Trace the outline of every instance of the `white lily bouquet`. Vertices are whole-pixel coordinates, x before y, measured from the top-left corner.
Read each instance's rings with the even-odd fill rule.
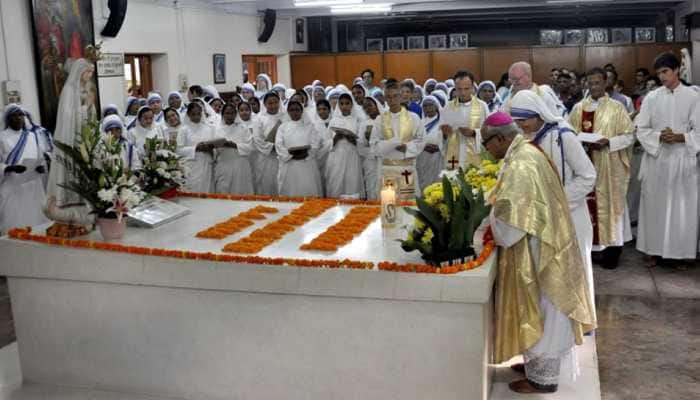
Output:
[[[176,153],[176,143],[169,141],[154,138],[146,139],[144,146],[145,154],[142,168],[136,172],[139,178],[140,184],[144,191],[152,195],[165,197],[164,193],[173,193],[185,183],[185,165],[182,157]]]

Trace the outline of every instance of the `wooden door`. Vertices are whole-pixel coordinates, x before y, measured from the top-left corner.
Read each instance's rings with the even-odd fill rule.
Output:
[[[152,65],[150,55],[136,54],[125,54],[125,89],[128,95],[138,97],[146,97],[153,89]]]
[[[269,76],[273,83],[277,82],[277,57],[273,55],[243,55],[242,59],[244,75],[244,82],[249,82],[254,83],[258,74],[264,73]],[[247,70],[247,77],[245,73]]]

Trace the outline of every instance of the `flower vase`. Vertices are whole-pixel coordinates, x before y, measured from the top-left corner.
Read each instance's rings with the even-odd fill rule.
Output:
[[[117,240],[123,238],[126,228],[126,220],[124,219],[99,217],[97,220],[97,224],[99,228],[101,234],[104,240]]]
[[[176,187],[172,187],[172,188],[165,190],[157,196],[163,199],[171,199],[177,196],[177,192],[178,192]]]

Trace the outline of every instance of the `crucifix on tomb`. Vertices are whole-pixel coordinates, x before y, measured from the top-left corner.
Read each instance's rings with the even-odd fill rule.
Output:
[[[411,184],[410,183],[409,177],[412,175],[412,172],[407,170],[404,170],[401,174],[405,179],[406,186],[407,185]]]

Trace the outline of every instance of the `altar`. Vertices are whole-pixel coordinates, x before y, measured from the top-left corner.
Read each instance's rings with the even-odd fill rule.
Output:
[[[495,252],[478,268],[453,274],[412,273],[378,270],[379,262],[421,263],[418,253],[404,253],[395,239],[384,237],[378,218],[346,245],[333,252],[307,251],[299,248],[345,216],[354,206],[337,204],[258,252],[257,257],[326,260],[352,260],[375,264],[374,269],[316,268],[244,262],[223,262],[210,255],[207,259],[162,257],[168,249],[220,255],[225,244],[233,242],[298,207],[300,203],[217,200],[182,197],[176,201],[192,209],[192,214],[154,229],[129,228],[121,244],[161,249],[156,255],[71,247],[5,237],[0,240],[0,274],[8,276],[22,372],[25,381],[185,399],[382,399],[439,399],[443,400],[488,399],[491,385],[492,289],[496,273]],[[224,239],[197,238],[196,233],[262,203],[279,211]],[[93,231],[86,239],[101,242],[100,234]]]

